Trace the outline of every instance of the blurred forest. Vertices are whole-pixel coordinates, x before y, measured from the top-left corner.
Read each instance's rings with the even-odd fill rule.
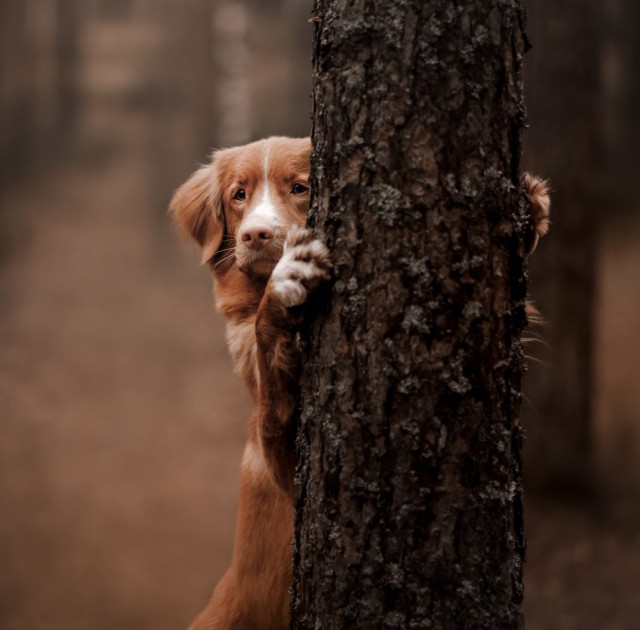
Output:
[[[194,251],[178,241],[165,213],[170,194],[213,149],[276,134],[305,135],[310,132],[311,48],[310,0],[2,0],[0,7],[0,563],[0,626],[5,630],[167,629],[185,627],[205,602],[230,558],[240,457],[249,405],[226,355],[223,323],[214,312],[209,280]],[[525,609],[528,629],[633,629],[640,619],[640,386],[636,357],[640,349],[640,143],[640,4],[631,0],[539,0],[529,2],[531,50],[527,55],[525,77],[530,128],[525,137],[524,167],[552,179],[553,228],[532,259],[530,292],[548,323],[532,332],[525,405],[528,556]]]

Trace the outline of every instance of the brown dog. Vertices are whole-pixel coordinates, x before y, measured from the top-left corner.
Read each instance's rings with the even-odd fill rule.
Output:
[[[211,164],[200,169],[175,193],[170,209],[179,227],[202,246],[203,258],[213,273],[217,309],[227,318],[227,339],[237,372],[243,377],[255,404],[241,467],[241,490],[232,563],[216,588],[209,603],[192,625],[191,630],[236,629],[248,630],[279,629],[287,627],[291,561],[293,476],[295,463],[290,421],[296,402],[300,358],[295,337],[302,318],[300,306],[306,302],[311,291],[329,278],[330,264],[326,247],[305,228],[309,200],[310,140],[275,137],[215,153]],[[537,238],[547,232],[549,207],[546,183],[527,174],[524,182],[529,195],[534,238],[529,251],[534,250]]]

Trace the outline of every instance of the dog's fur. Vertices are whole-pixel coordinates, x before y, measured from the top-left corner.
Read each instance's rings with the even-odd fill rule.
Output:
[[[302,317],[302,307],[311,291],[329,278],[330,264],[326,247],[303,227],[307,220],[310,140],[274,137],[251,144],[216,152],[211,163],[201,168],[176,193],[170,206],[173,217],[183,232],[197,241],[213,274],[217,309],[227,318],[227,339],[237,372],[243,377],[255,404],[241,466],[241,491],[232,564],[216,588],[207,607],[192,624],[191,630],[284,628],[287,624],[291,558],[293,477],[295,463],[290,421],[296,403],[299,364],[296,336]],[[549,203],[546,182],[526,174],[524,182],[529,198],[532,225],[530,251],[548,228]]]

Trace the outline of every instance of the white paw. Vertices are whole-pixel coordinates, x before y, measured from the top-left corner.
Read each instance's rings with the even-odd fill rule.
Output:
[[[303,304],[307,299],[310,292],[323,282],[329,279],[329,273],[331,265],[327,248],[320,240],[314,238],[312,231],[298,227],[292,227],[287,235],[282,256],[272,272],[270,283],[272,294],[286,307],[291,307]]]

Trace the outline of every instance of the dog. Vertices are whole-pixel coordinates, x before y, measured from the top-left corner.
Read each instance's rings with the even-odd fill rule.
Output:
[[[296,408],[300,360],[296,337],[310,293],[330,278],[331,264],[327,247],[305,227],[308,212],[311,139],[275,137],[215,152],[211,163],[200,168],[175,194],[169,209],[180,230],[201,245],[203,262],[212,271],[217,309],[227,318],[227,342],[237,372],[243,379],[255,404],[240,471],[240,495],[232,563],[214,591],[209,604],[191,625],[190,630],[265,630],[286,628],[288,622],[295,461],[291,418]],[[549,223],[549,196],[546,182],[527,174],[523,181],[529,200],[532,229],[527,254],[534,250],[539,237],[546,233]]]

